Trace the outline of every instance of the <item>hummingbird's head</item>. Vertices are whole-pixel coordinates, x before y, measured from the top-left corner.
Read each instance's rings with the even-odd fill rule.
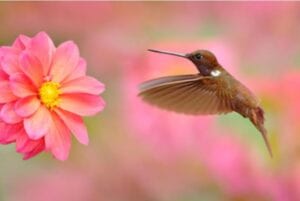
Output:
[[[220,66],[214,54],[211,52],[207,50],[197,50],[193,52],[186,54],[177,53],[173,52],[163,51],[158,50],[148,49],[149,51],[159,53],[171,55],[186,58],[193,62],[202,75],[206,76],[210,75],[217,76],[220,74]]]
[[[196,50],[196,51],[186,54],[186,57],[190,60],[196,65],[199,70],[201,74],[206,75],[210,75],[212,71],[216,70],[220,66],[214,54],[211,52],[207,50]]]

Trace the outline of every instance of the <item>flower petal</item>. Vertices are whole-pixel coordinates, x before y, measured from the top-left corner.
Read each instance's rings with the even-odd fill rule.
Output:
[[[7,73],[9,75],[11,75],[15,73],[20,72],[18,60],[18,54],[7,54],[9,55],[5,55],[1,62],[1,64],[3,71]]]
[[[36,88],[33,84],[29,78],[22,73],[17,73],[11,76],[10,77],[10,86],[13,93],[15,95],[22,98],[25,97],[35,95],[37,94],[36,89]]]
[[[42,139],[36,140],[32,140],[28,142],[30,143],[27,143],[26,147],[27,149],[31,149],[31,151],[24,153],[23,154],[23,160],[27,160],[35,156],[41,152],[45,150],[45,145],[43,137]],[[22,153],[22,151],[19,152]]]
[[[49,131],[51,118],[51,114],[45,106],[41,105],[38,109],[33,115],[28,118],[24,119],[24,127],[26,131],[26,132],[30,139],[35,140],[39,139],[42,137]]]
[[[47,150],[51,150],[52,153],[55,157],[56,158],[60,160],[66,160],[68,157],[71,145],[70,132],[69,130],[64,123],[57,115],[58,114],[53,113],[52,118],[53,119],[49,122],[50,126],[50,127],[49,131],[45,137],[45,141],[46,147]]]
[[[99,96],[86,94],[65,94],[60,96],[60,100],[59,107],[70,112],[77,114],[81,116],[89,116],[94,115],[98,112],[102,110],[104,108],[105,104],[104,100]]]
[[[12,92],[9,85],[9,82],[5,80],[1,80],[0,83],[0,93],[1,91],[0,99],[0,103],[5,103],[13,101],[17,99],[17,98]]]
[[[20,54],[19,60],[20,68],[29,79],[34,83],[36,87],[39,87],[41,84],[43,80],[43,69],[41,64],[39,60],[34,56],[27,52],[24,52]]]
[[[8,74],[6,73],[1,69],[0,70],[0,80],[8,80],[9,78]],[[0,63],[0,65],[1,65],[1,64]]]
[[[14,109],[14,102],[12,102],[5,104],[2,108],[0,114],[2,120],[6,123],[10,124],[14,124],[22,121],[22,118],[21,117],[17,115]]]
[[[14,142],[21,131],[22,129],[22,123],[13,124],[9,124],[2,122],[0,122],[0,131],[1,129],[0,136],[0,144],[8,144]]]
[[[20,50],[16,48],[9,46],[1,46],[0,49],[0,57],[1,57],[12,54],[17,55],[20,53]]]
[[[82,58],[80,58],[78,63],[74,70],[71,73],[64,81],[65,82],[67,82],[77,78],[82,77],[86,75],[86,61]]]
[[[89,141],[87,130],[81,117],[77,115],[61,109],[56,109],[55,111],[69,129],[74,135],[79,142],[83,144],[87,145]]]
[[[2,70],[8,74],[10,74],[16,72],[18,68],[18,57],[20,53],[20,50],[18,49],[17,48],[4,46],[0,48],[0,58]]]
[[[69,41],[62,44],[57,48],[55,53],[54,56],[52,65],[50,71],[50,76],[52,77],[52,81],[60,83],[69,75],[70,75],[77,65],[79,60],[79,51],[77,45],[71,41]]]
[[[18,115],[22,117],[28,117],[37,111],[37,110],[40,106],[40,100],[35,96],[28,96],[28,97],[17,100],[14,106],[15,106],[15,110]]]
[[[105,88],[104,84],[103,84],[96,79],[92,77],[86,76],[84,76],[68,82],[62,85],[62,86],[60,89],[60,90],[62,94],[69,93],[85,93],[97,95],[101,93],[105,90]]]
[[[27,47],[31,40],[32,39],[27,36],[23,35],[19,35],[17,39],[14,42],[12,46],[18,49],[23,50]]]
[[[23,159],[26,160],[36,155],[45,149],[45,147],[44,138],[37,140],[33,140],[29,139],[27,135],[23,129],[22,130],[16,140],[16,151],[23,154],[24,155]]]
[[[45,32],[41,32],[32,38],[29,49],[33,54],[39,61],[41,64],[43,71],[43,75],[47,75],[49,71],[50,66],[52,61],[53,55],[55,51],[55,47],[50,37]]]

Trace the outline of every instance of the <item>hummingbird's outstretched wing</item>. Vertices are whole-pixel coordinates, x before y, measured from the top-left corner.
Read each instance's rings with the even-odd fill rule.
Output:
[[[140,91],[139,96],[141,96],[144,101],[162,108],[180,113],[191,114],[195,115],[202,114],[202,115],[209,114],[216,114],[227,113],[232,111],[230,100],[227,94],[221,90],[219,85],[214,77],[205,76],[205,77],[199,74],[194,74],[192,75],[181,75],[164,77],[144,82],[139,87]]]

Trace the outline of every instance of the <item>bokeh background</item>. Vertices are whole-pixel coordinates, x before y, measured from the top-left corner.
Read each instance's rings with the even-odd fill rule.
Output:
[[[78,44],[82,56],[88,61],[88,73],[106,84],[106,91],[103,95],[107,103],[105,110],[96,116],[85,119],[90,135],[90,146],[83,146],[73,139],[70,157],[66,162],[57,161],[49,154],[43,153],[25,162],[15,151],[14,145],[0,146],[0,200],[11,201],[45,201],[49,200],[68,201],[94,200],[99,201],[224,201],[234,200],[239,201],[293,201],[300,200],[300,56],[300,4],[296,2],[209,2],[0,2],[0,45],[10,45],[19,34],[32,36],[41,31],[45,31],[50,35],[57,45],[66,40],[73,40]],[[179,58],[147,52],[148,47],[179,52],[188,52],[198,49],[208,49],[215,53],[221,64],[257,94],[266,113],[266,125],[274,152],[274,159],[270,158],[259,133],[248,120],[234,113],[221,116],[187,116],[164,111],[143,103],[137,96],[137,86],[140,82],[160,76],[196,72],[194,66],[189,62]]]

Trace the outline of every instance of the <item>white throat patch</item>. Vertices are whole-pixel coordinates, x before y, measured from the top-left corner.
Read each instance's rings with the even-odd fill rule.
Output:
[[[210,75],[211,73],[211,76],[216,77],[217,77],[222,73],[218,70],[215,70],[211,71]]]

